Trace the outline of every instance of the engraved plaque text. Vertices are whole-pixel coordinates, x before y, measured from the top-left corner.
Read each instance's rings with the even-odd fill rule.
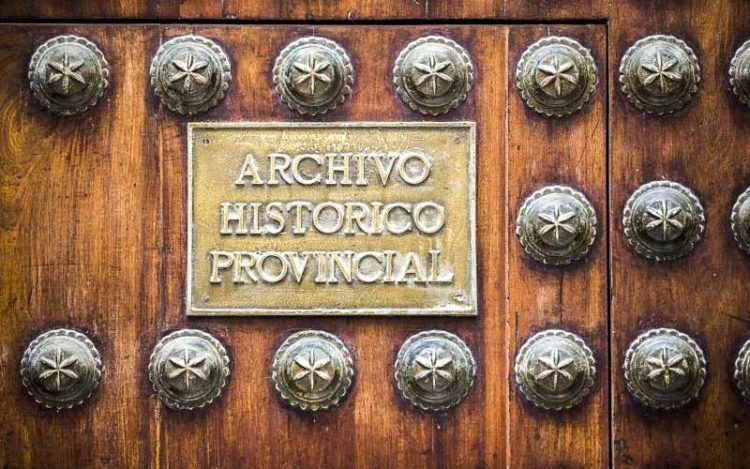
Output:
[[[191,315],[476,315],[475,242],[475,124],[460,121],[455,123],[194,123],[188,125],[188,239],[187,312]]]

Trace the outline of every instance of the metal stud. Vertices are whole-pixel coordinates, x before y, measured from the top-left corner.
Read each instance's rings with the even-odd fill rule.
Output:
[[[634,192],[627,202],[623,212],[623,223],[625,235],[630,245],[643,257],[659,261],[676,259],[689,254],[702,237],[705,227],[705,219],[704,210],[697,196],[688,188],[678,183],[669,181],[655,181],[643,185]]]
[[[152,61],[150,69],[150,81],[155,94],[161,99],[162,104],[174,112],[185,115],[192,115],[206,111],[216,106],[224,97],[232,81],[231,66],[226,53],[214,42],[204,37],[195,35],[187,35],[174,38],[161,45]]]
[[[205,332],[193,329],[182,329],[167,335],[158,342],[151,355],[148,369],[150,381],[157,396],[167,407],[180,410],[190,410],[204,407],[212,403],[221,393],[225,386],[230,373],[229,360],[226,350],[219,340]]]
[[[403,397],[413,405],[425,411],[444,411],[459,404],[466,396],[472,387],[476,373],[476,366],[472,353],[463,341],[455,335],[445,331],[433,330],[419,333],[408,338],[399,350],[394,367],[396,384]]]
[[[345,50],[335,42],[321,37],[306,37],[291,43],[282,50],[275,62],[273,70],[273,80],[276,92],[284,103],[301,114],[317,115],[326,113],[344,102],[351,93],[354,80],[353,66]]]
[[[628,49],[621,62],[619,79],[622,91],[633,105],[646,112],[659,115],[672,113],[682,108],[691,101],[698,91],[701,78],[698,60],[691,48],[683,41],[673,36],[663,35],[654,35],[639,40]]]
[[[746,399],[750,399],[750,340],[747,340],[742,346],[737,356],[734,366],[734,375],[735,383],[742,396]]]
[[[411,109],[426,115],[436,116],[450,111],[466,100],[467,96],[473,85],[474,75],[474,67],[467,50],[451,39],[441,36],[426,36],[418,39],[410,43],[402,50],[397,58],[393,71],[393,82],[399,96]]]
[[[583,257],[595,240],[597,220],[594,208],[583,194],[569,187],[563,186],[548,186],[533,193],[523,202],[516,221],[516,233],[523,248],[534,259],[545,264],[556,265],[565,265]]]
[[[539,332],[526,341],[517,354],[515,365],[515,378],[520,394],[535,406],[549,410],[565,410],[577,405],[589,394],[596,377],[596,364],[592,351],[579,336],[566,331],[553,329]]]
[[[649,330],[636,338],[630,345],[626,353],[623,369],[627,388],[631,395],[646,406],[658,409],[673,409],[684,405],[697,398],[704,384],[707,371],[707,364],[702,350],[694,340],[685,334],[673,329],[662,328]]]
[[[39,104],[56,114],[64,116],[76,115],[95,105],[108,86],[109,74],[108,64],[102,53],[94,43],[85,38],[72,35],[64,35],[50,39],[40,46],[33,55],[29,65],[28,78],[33,95]]]
[[[45,407],[58,410],[68,409],[81,404],[89,398],[100,382],[102,371],[101,355],[91,340],[84,334],[68,329],[56,329],[43,333],[30,343],[23,356],[20,367],[23,385],[34,400]]]
[[[731,218],[731,229],[740,249],[750,254],[750,187],[748,187],[738,198],[732,209]]]
[[[750,40],[748,40],[737,50],[731,62],[729,70],[730,82],[734,94],[738,97],[741,102],[750,107]]]
[[[294,334],[286,339],[276,352],[272,367],[272,379],[276,390],[281,399],[291,406],[307,411],[326,410],[339,404],[351,386],[354,374],[354,366],[351,354],[342,341],[330,333],[314,330],[306,330]]]
[[[572,38],[552,36],[541,39],[527,48],[517,65],[516,74],[516,84],[527,105],[539,113],[549,116],[560,117],[580,110],[594,92],[597,82],[597,69],[590,51]]]

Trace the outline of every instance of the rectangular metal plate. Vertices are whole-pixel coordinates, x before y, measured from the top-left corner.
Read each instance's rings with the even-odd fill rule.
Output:
[[[195,315],[477,315],[475,233],[475,124],[470,122],[430,123],[360,123],[192,123],[188,125],[188,236],[187,313]]]

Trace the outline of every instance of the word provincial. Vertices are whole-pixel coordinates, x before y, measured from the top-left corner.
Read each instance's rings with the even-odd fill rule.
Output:
[[[262,124],[190,124],[189,299],[190,314],[475,314],[473,227],[473,125],[461,124],[361,124],[302,125]]]

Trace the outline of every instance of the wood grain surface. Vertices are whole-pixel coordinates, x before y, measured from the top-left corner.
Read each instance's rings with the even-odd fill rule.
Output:
[[[730,211],[737,197],[750,183],[750,159],[746,156],[750,138],[750,110],[742,106],[729,89],[728,68],[736,49],[750,37],[750,3],[668,2],[654,10],[649,2],[632,2],[620,8],[610,27],[610,88],[611,98],[610,117],[611,183],[612,350],[614,465],[632,467],[747,467],[750,462],[750,407],[736,393],[731,377],[736,351],[750,335],[748,305],[750,301],[750,259],[736,247],[729,228]],[[629,343],[642,332],[653,327],[673,327],[694,337],[707,355],[709,374],[701,397],[685,408],[674,412],[648,412],[628,396],[620,369]],[[658,263],[644,260],[628,247],[622,231],[622,210],[629,195],[642,183],[663,179],[675,180],[695,190],[707,213],[706,234],[692,254],[680,260]],[[656,117],[644,115],[631,105],[617,87],[615,72],[624,53],[634,41],[655,33],[672,34],[685,40],[696,52],[702,67],[702,84],[695,101],[674,116]]]
[[[747,467],[750,462],[750,409],[730,380],[735,353],[750,334],[750,259],[736,248],[729,229],[729,213],[736,198],[750,183],[750,112],[731,94],[726,71],[736,48],[750,37],[750,3],[744,0],[686,1],[599,0],[550,2],[517,0],[423,1],[121,0],[117,2],[26,0],[0,3],[0,19],[56,24],[0,24],[0,64],[5,73],[0,90],[0,402],[0,466],[5,467],[274,467],[582,467]],[[447,34],[468,47],[479,73],[469,100],[445,119],[478,121],[478,247],[481,313],[478,319],[321,319],[187,319],[184,314],[186,120],[163,109],[148,87],[147,66],[162,41],[191,31],[216,39],[229,51],[235,79],[227,99],[202,120],[303,121],[273,96],[269,69],[284,44],[304,35],[321,34],[340,42],[350,53],[358,76],[352,100],[317,120],[421,120],[394,95],[389,74],[398,51],[413,38],[430,33]],[[291,332],[316,327],[339,335],[354,353],[358,374],[349,396],[337,410],[310,417],[284,408],[271,389],[269,370],[274,350]],[[709,376],[701,397],[682,411],[656,413],[646,410],[627,395],[620,368],[629,342],[648,327],[678,328],[698,340],[709,360]],[[452,412],[435,416],[419,414],[399,398],[392,383],[392,365],[401,342],[414,332],[440,327],[461,335],[476,355],[480,374],[468,399]],[[152,347],[162,336],[181,327],[197,327],[215,334],[229,347],[233,372],[224,394],[214,406],[196,413],[169,412],[152,394],[145,370]],[[595,351],[599,373],[592,394],[579,408],[563,413],[540,412],[523,401],[513,387],[512,364],[517,350],[531,334],[551,326],[580,334]],[[24,394],[17,367],[27,343],[40,332],[63,325],[88,333],[102,352],[105,369],[101,387],[84,407],[61,414],[40,409]],[[524,197],[543,185],[561,182],[581,189],[599,214],[599,235],[590,256],[580,265],[562,269],[541,268],[524,255],[513,234],[515,215]],[[643,183],[665,177],[693,187],[707,210],[706,236],[687,259],[663,263],[644,261],[628,248],[622,232],[621,211],[630,193]],[[593,50],[601,82],[591,102],[576,116],[551,121],[528,111],[515,90],[514,65],[527,45],[546,34],[568,34]],[[51,115],[32,102],[25,72],[33,49],[54,34],[78,33],[95,41],[110,61],[113,81],[101,102],[81,117],[62,119]],[[617,87],[617,67],[624,52],[637,38],[662,32],[686,39],[701,61],[703,81],[696,100],[672,117],[648,117],[631,106]],[[308,21],[353,20],[353,25],[226,25],[234,20]],[[65,24],[68,18],[121,22],[116,24]],[[504,19],[549,22],[545,25],[499,25]],[[201,25],[156,23],[160,20],[200,20]]]
[[[0,66],[6,75],[0,90],[0,299],[0,426],[2,430],[0,465],[4,467],[93,467],[111,464],[122,467],[142,467],[159,445],[148,434],[150,423],[157,421],[158,409],[150,395],[145,369],[152,339],[160,327],[162,258],[160,172],[155,115],[150,112],[144,74],[151,56],[146,47],[130,47],[134,44],[159,44],[158,28],[137,26],[64,26],[56,27],[1,26]],[[24,393],[18,369],[24,348],[39,332],[59,327],[72,327],[88,334],[102,353],[104,368],[100,389],[84,407],[59,413],[41,409]],[[96,106],[80,117],[60,119],[33,103],[26,77],[29,60],[34,49],[51,36],[64,33],[82,34],[97,43],[106,56],[114,73],[108,91]]]
[[[291,27],[75,27],[67,30],[93,39],[112,60],[112,84],[105,100],[84,117],[66,120],[50,116],[32,102],[25,81],[25,68],[34,46],[63,28],[5,27],[3,62],[14,78],[2,88],[4,142],[2,250],[17,270],[2,270],[3,315],[2,392],[9,395],[0,414],[5,440],[4,466],[34,466],[53,459],[62,466],[97,465],[103,461],[117,467],[160,465],[171,467],[319,467],[422,467],[465,464],[474,467],[502,465],[506,458],[504,429],[508,395],[505,325],[505,135],[507,27],[365,27]],[[451,119],[479,121],[478,136],[478,276],[480,280],[480,318],[333,318],[187,319],[184,311],[186,167],[186,119],[167,112],[148,89],[147,63],[163,40],[191,31],[219,41],[231,55],[235,79],[224,103],[201,118],[206,120],[303,121],[273,96],[270,72],[274,58],[289,41],[314,33],[336,40],[348,50],[358,75],[351,101],[316,121],[384,120],[422,120],[393,94],[390,73],[396,55],[412,39],[432,32],[449,35],[468,47],[477,67],[476,85],[467,102],[450,115]],[[94,400],[76,411],[58,414],[38,409],[24,394],[16,370],[25,346],[37,333],[58,325],[87,331],[103,353],[104,380]],[[353,351],[358,375],[349,396],[337,410],[312,415],[295,412],[278,401],[269,378],[273,352],[290,333],[310,327],[336,333]],[[189,414],[164,409],[151,393],[145,372],[150,351],[161,336],[181,327],[202,328],[218,336],[228,347],[232,360],[232,376],[223,396],[210,408]],[[411,334],[433,328],[447,329],[461,336],[473,350],[480,369],[473,391],[456,410],[432,416],[415,411],[399,397],[393,383],[393,363],[400,344]]]
[[[262,0],[125,0],[112,1],[92,0],[16,0],[0,3],[0,18],[19,19],[122,19],[243,20],[336,20],[340,21],[414,19],[509,19],[552,20],[603,19],[616,12],[620,3],[613,0],[473,0]],[[716,0],[720,2],[743,2],[743,0]]]
[[[574,27],[515,26],[510,29],[509,86],[511,90],[508,109],[508,159],[507,200],[511,225],[508,261],[508,315],[509,381],[513,382],[513,362],[517,351],[530,336],[545,329],[561,329],[580,335],[594,351],[598,376],[590,397],[569,411],[543,411],[524,401],[514,386],[510,386],[509,461],[512,467],[606,467],[609,463],[607,256],[606,166],[606,84],[599,84],[591,99],[581,111],[569,117],[551,119],[528,108],[515,88],[515,66],[525,49],[540,38],[550,35],[560,35],[572,37],[591,50],[601,77],[606,77],[606,32],[604,26]],[[583,192],[595,208],[599,220],[597,241],[583,261],[566,267],[545,267],[525,254],[515,235],[515,218],[525,198],[542,187],[557,184],[568,185]]]
[[[478,219],[485,220],[477,232],[480,288],[480,318],[419,318],[344,318],[186,319],[184,310],[185,210],[185,119],[161,111],[155,103],[150,111],[161,115],[160,153],[163,157],[163,180],[165,261],[165,307],[162,331],[185,326],[206,328],[227,342],[234,360],[232,382],[220,402],[198,417],[171,412],[162,414],[162,462],[175,467],[191,462],[195,454],[205,455],[207,463],[226,466],[236,460],[260,467],[327,465],[331,467],[410,467],[467,464],[471,466],[493,465],[505,458],[502,428],[507,396],[503,330],[504,304],[502,208],[504,129],[491,125],[505,108],[505,77],[503,73],[507,27],[433,28],[365,27],[354,30],[348,27],[195,27],[195,32],[220,41],[232,56],[235,80],[224,104],[204,117],[208,120],[309,121],[279,102],[272,92],[271,66],[280,50],[289,42],[314,33],[340,43],[349,53],[357,73],[351,101],[315,121],[411,121],[424,119],[407,108],[392,91],[391,68],[400,50],[412,39],[430,33],[446,34],[467,46],[477,65],[477,83],[469,98],[450,118],[488,123],[478,127]],[[340,337],[354,353],[357,376],[350,394],[338,409],[311,416],[292,411],[278,401],[270,383],[270,368],[274,351],[286,337],[300,329],[323,329]],[[393,384],[393,365],[399,346],[410,334],[433,328],[447,329],[463,338],[475,354],[482,370],[469,397],[453,411],[433,417],[417,412],[401,400]],[[252,428],[253,451],[244,438],[212,438],[209,432]],[[171,27],[164,29],[164,38],[187,33],[187,28]]]

